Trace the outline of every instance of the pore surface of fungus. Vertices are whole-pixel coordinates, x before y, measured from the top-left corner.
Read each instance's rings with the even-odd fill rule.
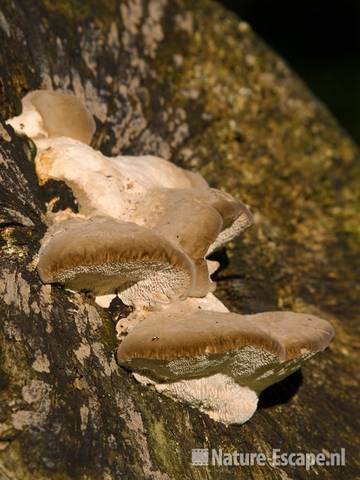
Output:
[[[182,380],[178,382],[170,383],[154,384],[157,391],[171,398],[194,406],[214,420],[227,424],[245,423],[252,417],[256,410],[258,402],[258,397],[256,393],[248,387],[239,385],[230,377],[220,374],[216,374],[209,377],[205,377],[189,380]]]

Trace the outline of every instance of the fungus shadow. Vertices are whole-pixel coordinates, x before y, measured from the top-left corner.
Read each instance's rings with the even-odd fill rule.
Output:
[[[48,179],[44,185],[40,185],[39,189],[40,193],[40,198],[44,205],[48,203],[52,202],[52,206],[51,211],[54,213],[64,210],[69,209],[75,213],[79,213],[79,207],[76,199],[73,192],[70,187],[68,187],[64,181],[52,179]]]
[[[215,279],[218,273],[223,270],[229,266],[230,262],[226,249],[227,248],[222,248],[218,250],[217,250],[206,257],[207,260],[216,261],[220,263],[218,270],[214,273],[212,278]]]
[[[303,375],[301,369],[300,369],[295,372],[281,381],[266,388],[259,396],[258,409],[264,409],[289,402],[290,400],[298,391],[303,382]]]
[[[8,386],[10,382],[7,374],[1,369],[0,370],[0,391],[1,391],[8,387]]]

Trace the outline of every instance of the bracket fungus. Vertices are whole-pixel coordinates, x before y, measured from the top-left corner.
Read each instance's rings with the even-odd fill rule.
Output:
[[[49,228],[43,240],[39,253],[38,271],[43,283],[63,283],[68,289],[91,291],[97,295],[119,292],[120,298],[128,305],[143,305],[147,306],[157,303],[167,302],[172,299],[186,298],[193,282],[193,264],[186,255],[165,239],[153,231],[132,223],[119,221],[104,217],[94,217],[89,219],[72,218],[55,224]]]
[[[119,346],[117,356],[119,363],[132,371],[141,375],[140,379],[145,382],[154,383],[157,390],[171,397],[195,405],[215,419],[224,423],[242,423],[248,419],[256,409],[258,395],[268,386],[281,380],[299,368],[304,361],[326,348],[334,334],[332,326],[326,321],[314,316],[290,312],[269,312],[250,315],[242,315],[196,308],[196,303],[190,304],[186,301],[173,304],[161,311],[149,313],[132,329]],[[244,411],[239,406],[243,392],[246,392]],[[229,397],[229,390],[235,393],[235,398]]]
[[[217,262],[207,260],[208,255],[235,237],[252,224],[252,215],[244,204],[227,193],[210,187],[202,176],[154,156],[119,156],[111,158],[89,147],[96,123],[81,101],[72,95],[41,90],[32,92],[23,97],[23,113],[7,121],[19,132],[30,136],[37,146],[36,171],[40,185],[52,180],[62,180],[72,191],[78,203],[78,213],[63,211],[47,216],[48,230],[42,240],[37,268],[43,283],[60,283],[67,289],[93,291],[100,305],[106,306],[116,293],[124,304],[133,307],[133,311],[116,325],[120,342],[116,355],[119,364],[132,371],[138,381],[154,385],[157,391],[199,409],[223,424],[244,423],[255,413],[259,394],[263,389],[289,375],[305,361],[326,348],[334,334],[333,327],[326,321],[314,316],[289,312],[271,312],[249,315],[232,314],[212,293],[215,286],[209,277],[218,267]]]
[[[46,139],[47,148],[41,150],[36,159],[36,170],[40,183],[44,184],[49,180],[62,180],[72,189],[79,205],[79,214],[88,217],[99,215],[134,223],[151,229],[182,249],[193,261],[196,272],[191,295],[202,296],[215,287],[211,281],[205,257],[253,223],[252,216],[245,205],[224,192],[210,188],[200,175],[182,169],[160,158],[150,156],[134,157],[131,164],[128,157],[107,157],[78,141],[67,138]],[[157,167],[158,176],[154,175]],[[40,144],[44,147],[44,141]]]
[[[41,139],[45,138],[66,137],[77,139],[85,143],[90,143],[95,130],[95,121],[82,102],[75,95],[67,94],[57,91],[39,90],[35,90],[24,96],[22,100],[22,113],[6,122],[18,132],[27,135],[36,142]]]

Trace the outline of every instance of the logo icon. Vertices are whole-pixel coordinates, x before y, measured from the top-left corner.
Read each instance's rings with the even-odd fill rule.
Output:
[[[200,449],[192,449],[192,465],[199,466],[204,466],[209,464],[209,449],[207,448],[204,448]]]

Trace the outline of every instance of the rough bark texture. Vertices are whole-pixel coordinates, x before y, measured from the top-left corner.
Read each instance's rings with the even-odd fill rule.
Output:
[[[3,120],[19,111],[21,98],[27,91],[41,87],[66,89],[82,97],[96,118],[97,130],[93,145],[107,154],[158,154],[189,168],[201,171],[213,186],[223,187],[252,206],[257,225],[218,255],[223,265],[218,275],[218,295],[232,311],[251,312],[274,309],[289,309],[317,314],[333,322],[337,330],[336,339],[325,353],[313,359],[302,371],[264,393],[258,413],[245,425],[226,428],[196,411],[173,402],[140,385],[115,364],[113,355],[116,345],[114,324],[108,313],[87,297],[41,284],[33,265],[43,231],[44,199],[34,172],[34,146],[30,141],[16,136],[2,121],[0,129],[0,263],[1,360],[0,381],[0,479],[250,479],[355,478],[360,475],[358,390],[359,372],[359,220],[360,167],[358,150],[329,114],[281,60],[255,36],[248,26],[210,1],[170,0],[99,0],[47,1],[3,0],[0,9],[0,112]],[[269,455],[273,447],[288,451],[335,451],[346,447],[347,467],[315,467],[311,473],[292,467],[191,467],[191,448],[209,447],[247,452],[261,451]]]

